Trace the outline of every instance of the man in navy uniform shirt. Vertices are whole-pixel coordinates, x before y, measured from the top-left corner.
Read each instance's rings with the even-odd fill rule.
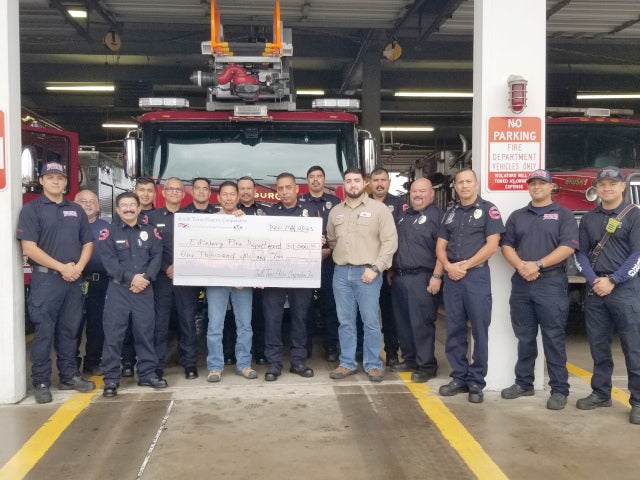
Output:
[[[161,268],[153,285],[156,316],[155,338],[156,352],[159,364],[158,373],[162,377],[166,361],[168,333],[172,309],[175,305],[178,317],[180,361],[184,369],[186,379],[191,380],[198,377],[197,364],[197,340],[195,320],[196,306],[193,287],[173,285],[174,251],[174,214],[180,210],[180,206],[185,194],[183,182],[179,178],[171,177],[166,180],[162,192],[165,202],[164,207],[156,209],[149,213],[149,223],[157,228],[163,242],[163,254]]]
[[[439,229],[436,253],[446,272],[443,294],[446,314],[447,337],[445,351],[452,369],[450,383],[440,387],[439,392],[441,396],[450,396],[469,391],[468,400],[472,403],[482,403],[488,363],[488,335],[492,306],[490,272],[487,260],[498,250],[500,237],[504,227],[498,207],[478,196],[479,184],[474,171],[469,168],[463,168],[455,174],[454,187],[460,202],[447,210]],[[472,363],[468,360],[467,322],[470,322],[474,343]]]
[[[435,356],[435,323],[437,316],[439,293],[443,279],[443,268],[435,253],[438,229],[443,213],[433,202],[435,193],[429,180],[421,177],[412,183],[410,189],[411,207],[402,213],[397,224],[398,242],[398,249],[394,255],[392,267],[387,273],[388,283],[390,284],[398,337],[404,361],[393,366],[393,371],[408,371],[413,370],[411,378],[413,382],[425,382],[437,374],[437,362]]]
[[[516,270],[511,279],[512,285],[510,300],[511,319],[514,332],[518,340],[518,357],[515,369],[515,383],[501,392],[502,398],[509,399],[533,395],[534,369],[537,353],[537,334],[540,327],[547,368],[550,379],[551,394],[547,402],[547,409],[559,410],[565,407],[569,390],[565,340],[565,329],[569,309],[568,282],[564,262],[578,246],[578,227],[572,212],[554,202],[550,196],[554,185],[549,171],[536,169],[529,176],[527,183],[531,201],[528,205],[512,213],[506,223],[506,231],[502,238],[502,252],[504,257]]]
[[[263,304],[265,323],[265,355],[269,366],[265,375],[265,381],[275,381],[280,376],[283,364],[283,347],[281,329],[285,303],[288,297],[291,319],[290,372],[307,378],[314,376],[314,371],[305,365],[306,357],[306,343],[307,339],[306,328],[307,315],[312,298],[312,289],[306,288],[280,288],[270,287],[263,290]],[[276,180],[277,192],[281,200],[270,209],[269,215],[280,216],[317,217],[318,214],[313,205],[297,201],[298,186],[294,175],[287,172],[279,174]]]
[[[103,397],[116,397],[121,373],[119,368],[122,347],[130,316],[135,349],[138,358],[137,367],[139,385],[159,389],[168,387],[166,380],[157,376],[158,360],[154,346],[154,329],[155,321],[152,283],[159,271],[162,258],[162,241],[158,232],[154,227],[139,222],[140,205],[136,194],[129,192],[119,194],[116,200],[116,209],[118,216],[108,228],[101,230],[99,238],[99,251],[105,268],[111,280],[107,292],[103,322],[105,329],[105,339],[102,356],[104,375],[104,384]]]
[[[86,283],[86,292],[84,300],[84,310],[83,321],[78,333],[78,347],[80,345],[84,328],[86,326],[85,354],[83,368],[83,373],[91,375],[101,375],[100,363],[104,339],[103,325],[102,321],[105,297],[109,282],[98,251],[98,240],[100,231],[110,225],[104,220],[98,217],[100,208],[97,195],[90,190],[82,190],[76,194],[75,202],[81,206],[87,215],[94,237],[94,247],[92,255],[84,271],[84,279]]]
[[[59,389],[87,392],[95,388],[94,382],[83,379],[80,374],[76,358],[77,344],[77,334],[81,324],[83,299],[82,288],[83,279],[82,273],[91,256],[93,249],[93,235],[84,210],[78,205],[63,198],[67,182],[66,171],[60,163],[45,163],[40,173],[39,181],[43,188],[43,194],[23,207],[18,220],[17,236],[33,270],[28,305],[30,317],[36,328],[30,352],[35,399],[38,404],[52,402],[50,387],[52,369],[51,360],[51,347],[53,343],[57,356],[57,364],[60,380]]]
[[[611,350],[613,330],[618,332],[626,362],[631,409],[629,420],[634,424],[640,424],[640,279],[637,274],[640,269],[640,210],[622,197],[626,184],[620,170],[613,166],[600,170],[594,182],[601,203],[582,217],[579,229],[580,246],[576,256],[580,268],[590,288],[585,304],[586,329],[594,364],[591,382],[592,394],[577,401],[577,409],[587,410],[611,406],[612,374],[614,365]]]
[[[383,280],[381,289],[379,302],[380,306],[382,323],[382,331],[384,339],[384,347],[386,355],[386,365],[393,368],[398,362],[398,354],[399,344],[396,329],[396,324],[394,316],[394,309],[392,308],[391,289],[387,283]],[[389,193],[390,183],[390,179],[388,171],[381,167],[372,171],[369,184],[372,198],[385,204],[391,213],[396,224],[397,224],[407,206],[403,199],[393,194]]]
[[[323,344],[327,361],[333,362],[338,360],[337,352],[338,336],[338,320],[332,286],[334,264],[329,246],[325,244],[322,249],[321,282],[321,287],[318,291],[317,306],[322,319],[324,334]],[[323,220],[323,233],[326,233],[327,218],[331,209],[341,201],[338,197],[324,191],[326,176],[323,168],[317,165],[309,168],[307,172],[307,183],[309,192],[299,197],[299,202],[313,205]],[[307,356],[311,355],[313,341],[315,309],[312,301],[307,320]]]

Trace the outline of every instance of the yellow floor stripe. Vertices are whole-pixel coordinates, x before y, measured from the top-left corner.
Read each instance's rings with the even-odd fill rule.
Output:
[[[590,381],[593,374],[577,366],[567,362],[567,368],[570,373],[586,383],[590,385]],[[619,388],[613,387],[611,395],[612,399],[630,408],[629,399],[630,395],[625,391]]]
[[[77,393],[64,403],[34,434],[22,447],[0,470],[0,479],[22,480],[55,442],[64,431],[73,421],[89,404],[96,395],[96,390],[89,393]],[[97,386],[97,390],[102,389],[102,377],[91,377]]]
[[[397,373],[417,400],[420,406],[458,453],[478,479],[496,480],[508,478],[461,423],[428,386],[426,383],[413,383],[410,379],[411,373]]]

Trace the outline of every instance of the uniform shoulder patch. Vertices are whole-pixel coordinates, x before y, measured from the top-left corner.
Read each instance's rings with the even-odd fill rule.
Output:
[[[155,237],[161,240],[162,240],[162,238],[157,228],[154,227],[153,234],[154,232]]]
[[[104,228],[100,230],[98,240],[102,241],[109,237],[109,230],[106,228]]]
[[[499,210],[496,206],[492,206],[489,210],[489,214],[492,219],[500,219],[501,217],[500,211]]]

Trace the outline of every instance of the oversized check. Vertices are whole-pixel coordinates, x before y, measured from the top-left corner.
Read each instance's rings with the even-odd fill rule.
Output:
[[[174,284],[178,285],[319,288],[321,276],[322,218],[265,216],[237,216],[229,215],[176,213],[174,220]]]

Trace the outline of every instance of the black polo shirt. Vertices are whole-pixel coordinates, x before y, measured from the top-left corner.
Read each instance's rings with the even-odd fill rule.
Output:
[[[309,217],[321,217],[315,205],[298,201],[294,207],[290,208],[285,207],[281,202],[274,204],[269,211],[267,215],[274,216],[286,216]]]
[[[154,281],[159,271],[162,258],[162,240],[156,228],[152,226],[139,223],[132,227],[117,218],[109,227],[101,230],[99,238],[99,252],[108,275],[114,280],[123,283],[130,283],[134,276],[139,273],[144,273],[147,280]]]
[[[205,209],[199,209],[192,203],[180,209],[178,213],[196,213],[209,214],[213,214],[217,213],[220,209],[214,205],[208,204]]]
[[[400,197],[389,193],[388,192],[385,198],[382,203],[383,203],[387,206],[393,217],[396,224],[397,224],[403,213],[408,207],[407,203]],[[373,199],[373,194],[369,196]]]
[[[174,229],[174,213],[170,211],[165,206],[163,207],[149,212],[149,224],[155,226],[161,237],[163,250],[162,258],[161,271],[166,272],[169,266],[173,265]]]
[[[521,259],[525,261],[536,261],[545,256],[560,246],[566,246],[574,249],[578,249],[578,225],[571,211],[553,201],[549,206],[538,208],[533,208],[530,203],[525,207],[514,211],[509,217],[506,224],[504,233],[501,240],[501,244],[514,248]]]
[[[425,268],[433,270],[436,263],[435,247],[438,236],[438,230],[442,217],[442,211],[433,204],[421,210],[410,208],[403,212],[397,224],[398,242],[398,248],[393,258],[393,268],[400,269]]]
[[[330,211],[334,206],[339,204],[341,201],[337,196],[323,192],[322,196],[318,197],[314,197],[309,191],[307,193],[298,197],[298,201],[303,204],[308,204],[313,205],[323,220],[323,233],[326,233],[326,228],[328,216]]]
[[[446,252],[449,261],[453,263],[467,259],[471,257],[486,244],[486,238],[491,235],[504,233],[504,227],[500,212],[494,204],[485,200],[478,196],[475,202],[466,206],[459,204],[450,207],[445,214],[438,230],[438,237],[448,241]]]
[[[79,261],[83,245],[93,242],[94,238],[87,216],[82,207],[75,203],[65,199],[58,203],[53,202],[43,194],[41,196],[24,205],[19,216],[16,238],[20,240],[34,241],[37,246],[54,259],[64,264]],[[30,259],[29,259],[30,265],[38,265]]]

